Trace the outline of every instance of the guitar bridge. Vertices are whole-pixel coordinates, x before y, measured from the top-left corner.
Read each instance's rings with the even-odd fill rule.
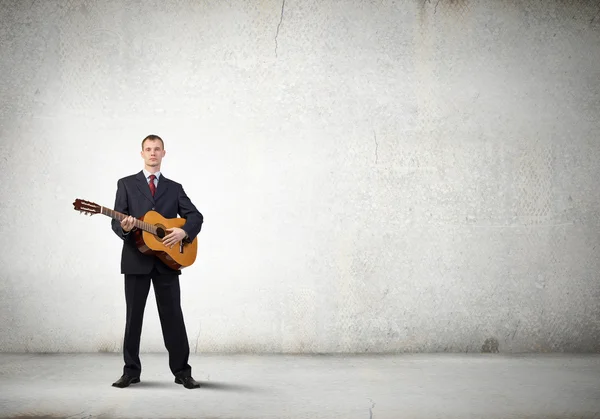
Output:
[[[183,246],[183,241],[180,241],[180,247],[179,251],[182,255],[183,251],[183,248],[184,244]]]

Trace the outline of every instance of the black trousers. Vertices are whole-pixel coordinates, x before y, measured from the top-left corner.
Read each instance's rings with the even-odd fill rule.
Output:
[[[148,275],[135,275],[125,274],[126,322],[123,351],[125,365],[124,366],[123,373],[133,377],[139,377],[142,369],[139,355],[140,343],[144,312],[151,282],[153,284],[163,336],[164,343],[169,355],[169,366],[172,373],[177,377],[191,376],[191,367],[188,363],[189,357],[189,345],[182,311],[180,303],[180,291],[179,274],[162,274],[154,270]]]

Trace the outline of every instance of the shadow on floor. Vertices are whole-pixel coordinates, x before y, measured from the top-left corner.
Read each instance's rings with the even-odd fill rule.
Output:
[[[201,385],[201,388],[213,390],[231,391],[238,392],[258,392],[260,391],[258,387],[253,387],[241,385],[210,381],[200,381]]]
[[[262,391],[258,387],[254,387],[235,384],[231,384],[220,382],[196,380],[200,383],[201,387],[193,390],[197,391],[206,390],[228,391],[233,392],[258,392]],[[172,381],[148,381],[142,380],[141,382],[131,385],[127,388],[122,390],[127,390],[139,388],[140,389],[148,388],[159,389],[163,388],[166,389],[170,389],[183,388],[183,386]]]

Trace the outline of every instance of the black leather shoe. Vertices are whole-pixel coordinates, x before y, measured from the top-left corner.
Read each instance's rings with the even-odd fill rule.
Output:
[[[179,384],[183,384],[184,387],[190,389],[199,388],[201,384],[194,380],[191,376],[186,376],[188,377],[180,377],[182,378],[176,377],[175,379],[175,383]]]
[[[140,381],[139,377],[132,377],[125,374],[123,374],[117,381],[112,384],[112,386],[120,388],[124,388],[129,386],[130,384],[139,383]]]

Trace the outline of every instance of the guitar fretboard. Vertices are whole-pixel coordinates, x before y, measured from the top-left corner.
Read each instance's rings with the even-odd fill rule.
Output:
[[[136,218],[134,222],[134,226],[138,228],[148,232],[155,235],[157,234],[156,227],[150,224]],[[121,213],[105,207],[101,207],[101,213],[114,219],[121,221],[127,217],[127,215]]]

